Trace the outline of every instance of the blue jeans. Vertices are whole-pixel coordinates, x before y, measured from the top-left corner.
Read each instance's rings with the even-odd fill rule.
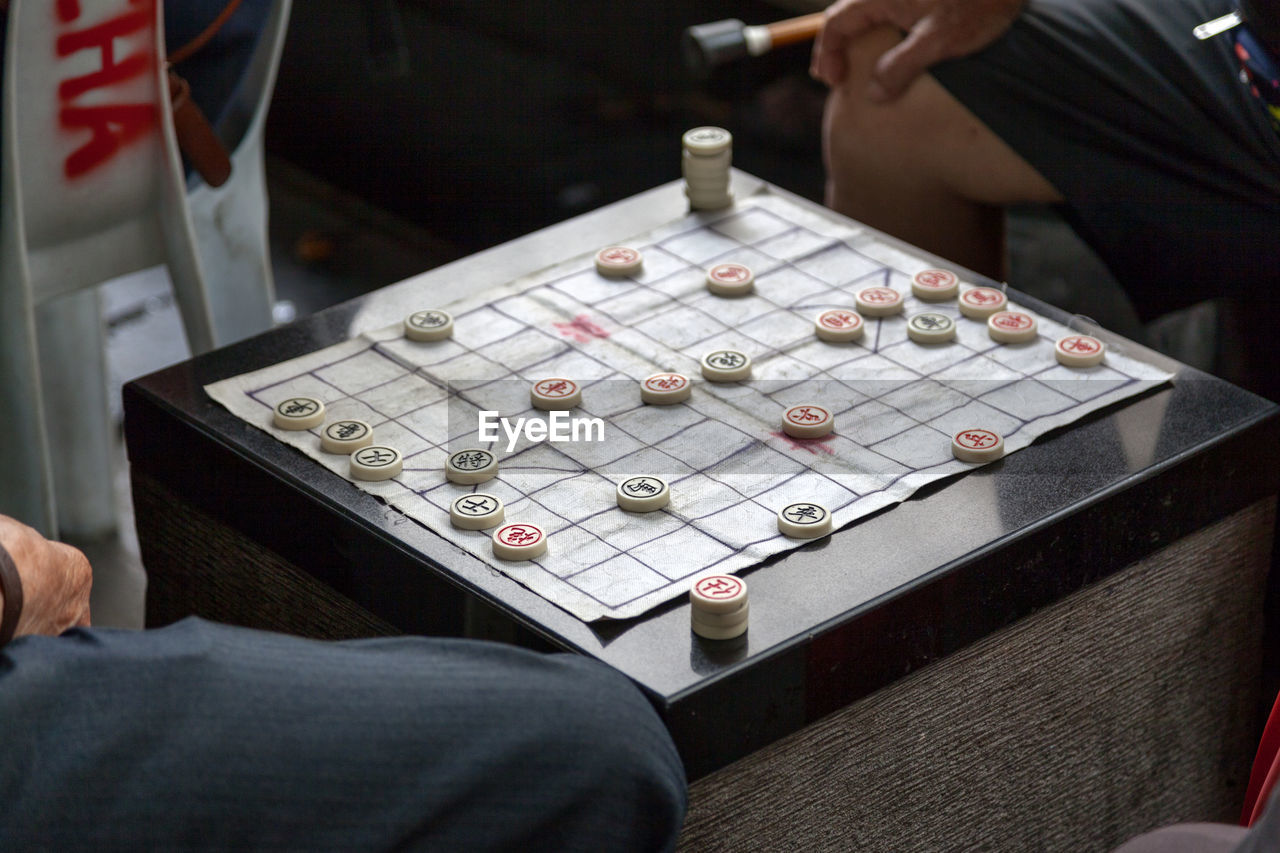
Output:
[[[474,641],[409,637],[326,643],[191,620],[151,631],[74,630],[59,638],[25,637],[0,650],[0,850],[205,849],[659,850],[673,848],[682,822],[686,795],[682,764],[664,726],[643,695],[621,675],[591,660]]]

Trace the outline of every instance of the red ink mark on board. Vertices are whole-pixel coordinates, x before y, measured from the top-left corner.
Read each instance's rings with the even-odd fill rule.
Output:
[[[564,323],[558,322],[552,323],[562,336],[569,337],[581,343],[588,343],[592,338],[605,339],[609,337],[609,332],[604,329],[594,322],[587,314],[577,315],[571,322]]]
[[[154,40],[147,41],[152,46],[121,58],[116,56],[116,40],[151,31],[155,24],[155,0],[130,0],[130,5],[136,8],[85,29],[63,32],[56,37],[54,45],[55,54],[63,59],[88,51],[97,53],[98,70],[61,80],[58,86],[59,124],[63,129],[72,132],[89,131],[89,139],[69,155],[64,162],[64,173],[67,178],[75,178],[97,169],[112,158],[120,149],[145,135],[157,124],[159,111],[155,103],[101,103],[88,106],[76,105],[74,101],[86,93],[126,83],[155,68]],[[78,0],[59,0],[56,9],[58,19],[67,24],[79,18],[81,11]]]
[[[820,452],[830,455],[834,455],[834,450],[825,444],[836,437],[830,434],[814,438],[797,438],[780,431],[773,431],[769,434],[783,441],[795,450],[804,450],[812,454]]]

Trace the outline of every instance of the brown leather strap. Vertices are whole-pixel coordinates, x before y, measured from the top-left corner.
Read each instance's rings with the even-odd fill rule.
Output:
[[[167,56],[169,88],[177,140],[181,152],[209,186],[220,187],[229,177],[232,169],[228,151],[216,134],[204,113],[191,97],[189,84],[171,68],[193,55],[205,46],[222,27],[241,4],[242,0],[229,0],[212,22],[197,36]]]
[[[7,550],[0,546],[0,592],[3,596],[3,609],[0,613],[0,646],[7,644],[14,636],[23,606],[23,594],[21,580],[13,561]]]
[[[189,84],[175,72],[170,69],[168,77],[175,133],[179,147],[191,165],[211,188],[221,186],[229,178],[232,168],[228,152],[202,111],[191,97]]]
[[[169,53],[167,61],[170,66],[180,63],[201,49],[216,34],[232,15],[243,0],[230,0],[209,25],[198,35],[176,50]]]

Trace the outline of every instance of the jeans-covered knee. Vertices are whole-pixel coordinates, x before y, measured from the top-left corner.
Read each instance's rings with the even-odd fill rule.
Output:
[[[599,663],[575,656],[559,655],[553,657],[555,672],[533,701],[545,701],[555,722],[539,739],[547,754],[567,757],[573,765],[571,770],[596,808],[595,817],[605,819],[599,828],[611,834],[609,849],[661,850],[673,846],[683,820],[687,799],[687,787],[682,763],[666,727],[645,695],[625,677]]]

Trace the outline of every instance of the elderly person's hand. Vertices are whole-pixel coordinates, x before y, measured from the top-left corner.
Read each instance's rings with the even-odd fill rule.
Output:
[[[1023,9],[1027,0],[839,0],[827,9],[824,26],[815,43],[810,71],[814,77],[834,87],[844,79],[847,70],[845,51],[862,33],[887,24],[905,33],[905,39],[879,57],[867,94],[875,101],[892,100],[904,92],[911,82],[935,63],[977,52],[1004,34]]]
[[[48,540],[35,530],[9,517],[0,516],[0,544],[9,554],[16,568],[22,584],[23,606],[15,636],[33,634],[56,635],[72,627],[90,625],[89,595],[92,584],[92,571],[87,559],[81,551],[68,545]]]

